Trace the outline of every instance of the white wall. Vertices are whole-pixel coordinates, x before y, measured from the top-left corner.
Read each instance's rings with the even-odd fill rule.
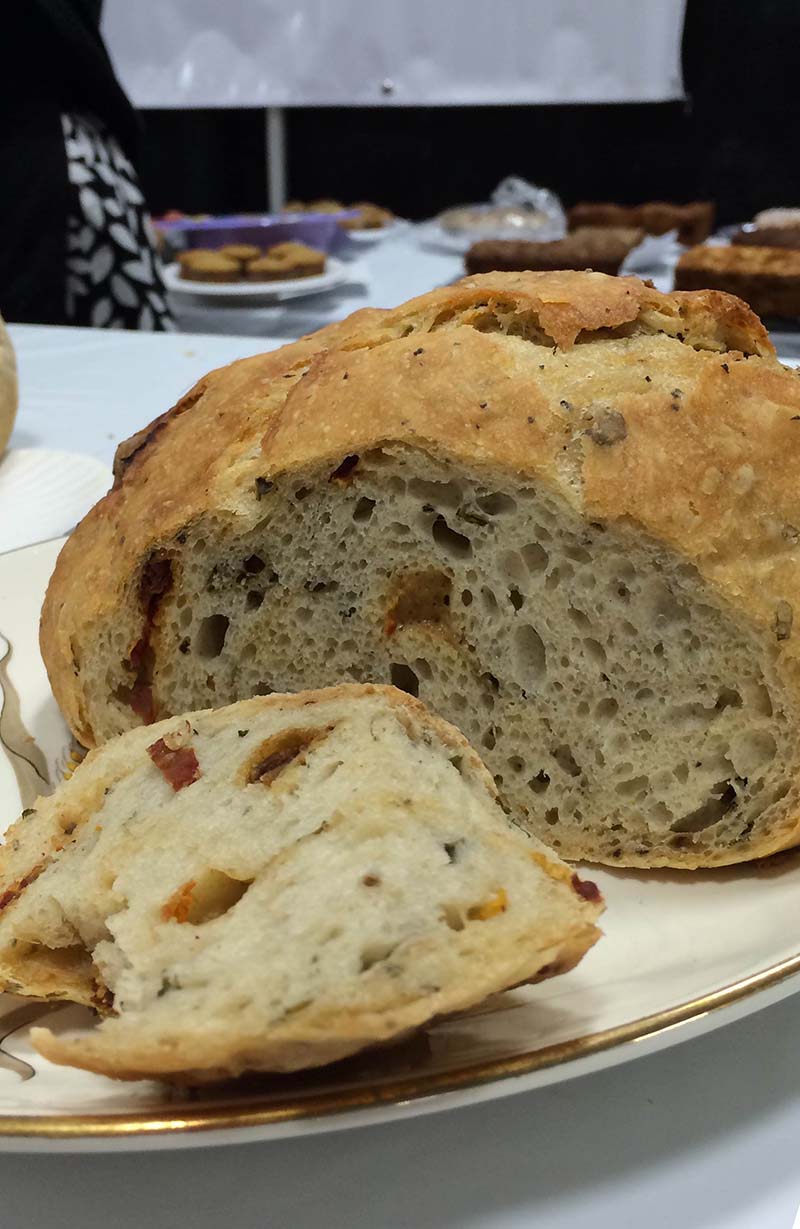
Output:
[[[104,0],[104,32],[122,82],[136,104],[145,107],[517,103],[655,101],[681,97],[680,44],[685,0]]]

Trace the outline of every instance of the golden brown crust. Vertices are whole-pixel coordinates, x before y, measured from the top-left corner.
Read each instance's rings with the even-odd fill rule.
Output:
[[[777,247],[731,245],[694,247],[681,256],[675,270],[675,287],[687,290],[705,289],[711,287],[739,296],[751,305],[752,309],[765,316],[791,317],[800,316],[800,251]]]
[[[800,412],[800,382],[776,362],[765,330],[742,302],[717,292],[663,295],[635,278],[609,278],[597,273],[489,273],[432,292],[391,311],[366,310],[275,352],[246,359],[208,374],[171,412],[120,449],[117,485],[82,522],[61,553],[43,608],[41,646],[56,697],[79,741],[91,747],[96,740],[80,675],[80,658],[91,646],[94,627],[112,612],[117,623],[130,620],[143,567],[157,550],[179,557],[181,531],[210,511],[253,525],[259,514],[256,483],[284,470],[341,458],[389,440],[539,478],[599,517],[637,519],[648,532],[670,542],[759,621],[774,618],[774,586],[786,584],[795,593],[788,560],[771,537],[777,509],[792,524],[800,525],[800,494],[790,475],[797,452],[794,414]],[[609,398],[630,421],[628,437],[613,449],[594,447],[562,407],[557,371],[540,361],[555,346],[566,353],[574,345],[595,347],[597,361],[586,385],[586,400]],[[706,525],[674,503],[692,487],[717,481],[711,470],[721,474],[717,496],[700,501],[708,513]],[[625,393],[631,342],[654,373],[652,383]],[[724,554],[724,535],[742,524],[745,511],[749,536],[740,568]],[[750,464],[756,476],[751,488],[742,494],[737,470]],[[670,410],[675,386],[683,388],[679,415]],[[662,463],[669,448],[681,455],[681,466]],[[565,468],[564,443],[576,437]],[[510,321],[521,336],[505,336]]]
[[[159,1078],[193,1084],[211,1083],[250,1071],[288,1072],[329,1064],[369,1047],[396,1040],[435,1022],[436,1018],[451,1016],[475,1004],[474,988],[465,983],[462,995],[439,993],[415,999],[394,1009],[390,1022],[380,1011],[322,1012],[307,1011],[307,1020],[297,1020],[281,1029],[273,1027],[267,1040],[262,1030],[238,1034],[233,1043],[231,1038],[199,1032],[182,1043],[178,1070],[174,1047],[159,1048],[135,1037],[128,1038],[123,1058],[91,1033],[72,1039],[43,1028],[31,1029],[31,1040],[36,1051],[54,1063],[75,1066],[117,1079]],[[542,947],[533,967],[530,959],[510,956],[492,962],[491,977],[498,987],[536,983],[572,970],[603,933],[592,923],[579,924],[555,947]]]

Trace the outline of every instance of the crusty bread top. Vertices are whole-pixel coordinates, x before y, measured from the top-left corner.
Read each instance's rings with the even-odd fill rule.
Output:
[[[95,741],[81,701],[80,651],[95,622],[133,598],[144,566],[156,549],[180,555],[182,529],[209,514],[247,529],[259,520],[270,474],[342,457],[391,439],[481,467],[492,466],[545,481],[594,519],[628,518],[682,551],[706,574],[767,620],[774,618],[775,588],[795,592],[794,553],[779,526],[800,524],[800,494],[796,485],[800,383],[777,362],[765,329],[743,302],[717,291],[662,294],[640,280],[590,273],[496,273],[469,278],[388,311],[367,309],[275,352],[242,360],[204,377],[174,408],[118,449],[115,487],[80,524],[60,555],[42,615],[42,650],[56,696],[78,738],[90,745]],[[626,436],[607,448],[594,429],[611,408],[625,420]]]

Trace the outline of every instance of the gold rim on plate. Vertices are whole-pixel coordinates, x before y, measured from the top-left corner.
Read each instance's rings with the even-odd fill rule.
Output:
[[[800,953],[734,983],[661,1012],[650,1014],[628,1023],[549,1045],[509,1058],[479,1062],[449,1071],[308,1096],[278,1102],[271,1098],[257,1105],[230,1104],[193,1110],[188,1106],[176,1114],[148,1112],[116,1115],[0,1115],[0,1137],[66,1140],[109,1138],[152,1137],[218,1130],[254,1128],[407,1102],[529,1074],[650,1037],[674,1027],[694,1021],[784,981],[800,972]]]

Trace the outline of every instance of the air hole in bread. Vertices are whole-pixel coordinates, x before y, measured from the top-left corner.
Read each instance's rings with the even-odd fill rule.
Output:
[[[415,478],[411,478],[408,483],[408,492],[424,504],[440,507],[446,507],[454,510],[458,508],[461,502],[463,493],[461,485],[457,481],[440,482]],[[433,511],[432,507],[425,510]]]
[[[398,945],[397,943],[383,943],[375,942],[366,946],[362,949],[360,963],[360,971],[365,972],[387,959],[392,953]]]
[[[364,522],[369,521],[376,505],[376,501],[367,497],[362,497],[357,502],[353,512],[353,520],[356,522]]]
[[[39,977],[57,972],[60,977],[78,980],[89,974],[95,980],[97,976],[97,971],[87,947],[79,941],[60,947],[49,947],[41,943],[18,941],[23,951],[18,951],[17,955],[23,955],[32,981],[37,981]]]
[[[622,797],[629,797],[638,798],[645,795],[650,785],[650,781],[648,777],[643,775],[625,780],[618,783],[616,787],[616,793]]]
[[[579,777],[582,771],[574,756],[570,747],[566,743],[558,746],[551,752],[552,756],[563,772],[572,777]]]
[[[445,842],[443,847],[448,859],[449,864],[454,864],[459,861],[461,853],[465,845],[465,841],[462,837],[451,842]]]
[[[194,650],[200,657],[208,659],[219,656],[223,649],[229,625],[229,619],[220,613],[205,617],[200,623],[194,641]]]
[[[508,595],[512,606],[517,612],[521,609],[524,603],[524,597],[517,588],[511,588]]]
[[[534,686],[546,675],[546,650],[543,640],[536,630],[529,624],[522,624],[513,631],[513,653],[517,670],[524,686]]]
[[[489,516],[498,516],[515,512],[517,508],[517,502],[510,496],[501,492],[495,492],[477,499],[477,506]]]
[[[349,481],[357,466],[359,461],[359,457],[356,453],[351,455],[345,456],[339,465],[330,475],[329,481]]]
[[[391,663],[390,668],[390,678],[392,685],[414,697],[419,697],[419,679],[416,673],[407,663]]]
[[[521,554],[515,551],[505,551],[500,557],[499,561],[501,569],[507,579],[524,585],[527,579],[527,572]]]
[[[679,833],[692,833],[701,831],[720,821],[737,803],[737,792],[731,780],[717,782],[712,788],[710,798],[698,808],[672,823],[672,831]]]
[[[450,929],[457,932],[463,930],[465,926],[465,922],[462,910],[459,906],[450,903],[446,903],[441,906],[441,915],[443,920]]]
[[[604,666],[607,661],[605,648],[594,638],[586,638],[583,643],[585,651],[591,660]]]
[[[247,593],[245,605],[248,610],[255,610],[260,608],[264,599],[264,592],[260,590],[252,590]]]
[[[395,630],[409,624],[422,623],[437,624],[448,618],[451,597],[452,579],[445,573],[436,569],[405,573],[394,580],[385,622],[386,635],[392,635]]]
[[[539,542],[535,542],[523,546],[520,553],[524,563],[529,573],[536,574],[544,571],[547,567],[549,563],[549,556],[547,552]]]
[[[487,615],[490,616],[496,613],[498,609],[498,604],[497,599],[492,590],[484,586],[481,590],[481,598],[484,609]]]
[[[443,551],[454,558],[460,560],[472,554],[472,545],[469,538],[451,529],[443,516],[439,514],[434,521],[431,532],[434,540]]]
[[[282,773],[291,765],[302,765],[311,747],[323,740],[333,730],[331,726],[312,729],[295,729],[283,730],[265,741],[250,755],[240,771],[240,775],[247,784],[265,786],[271,786]]]
[[[532,792],[537,795],[546,792],[550,782],[550,776],[544,770],[540,770],[536,775],[529,780],[528,785]]]
[[[585,613],[573,606],[570,606],[567,612],[571,620],[579,629],[588,630],[592,625],[591,621]]]
[[[236,879],[217,869],[210,868],[199,876],[182,884],[162,907],[161,916],[164,921],[173,920],[180,924],[201,925],[224,915],[243,897],[253,881]]]
[[[573,561],[583,564],[588,564],[592,562],[592,557],[589,551],[585,548],[578,545],[566,545],[564,548],[564,554]]]

